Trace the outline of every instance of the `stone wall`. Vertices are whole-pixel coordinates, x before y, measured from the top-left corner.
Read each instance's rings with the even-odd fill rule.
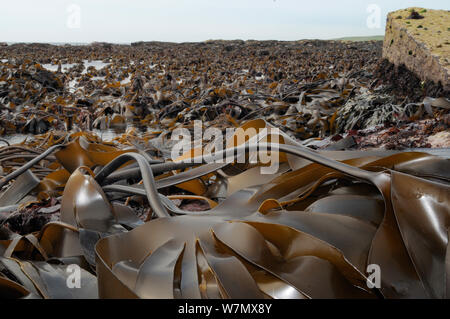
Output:
[[[389,13],[387,18],[386,33],[383,48],[383,57],[387,59],[392,63],[398,66],[403,64],[423,81],[430,80],[436,83],[441,83],[445,90],[450,90],[449,76],[450,70],[450,12],[445,10],[434,10],[419,8],[409,8]]]

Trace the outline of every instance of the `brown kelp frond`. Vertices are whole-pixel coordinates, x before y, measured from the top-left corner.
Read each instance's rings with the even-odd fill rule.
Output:
[[[420,152],[318,152],[302,146],[284,134],[262,132],[237,141],[233,137],[227,141],[227,149],[206,153],[188,152],[173,162],[151,155],[142,149],[122,144],[105,144],[91,136],[80,134],[69,137],[64,144],[48,148],[46,155],[56,151],[54,159],[36,154],[31,165],[26,157],[7,174],[16,176],[6,181],[1,197],[0,284],[2,294],[17,298],[39,297],[44,298],[290,298],[448,298],[448,241],[450,194],[447,159]],[[265,163],[251,161],[262,149],[275,153],[278,170],[264,174]],[[74,291],[65,285],[73,266],[78,267],[83,289]],[[40,228],[24,234],[12,233],[14,223],[34,223],[42,216]],[[380,285],[372,284],[369,270],[374,264],[381,269]],[[268,127],[267,123],[258,120],[246,122],[245,126]],[[215,163],[227,153],[233,155],[228,163]],[[25,152],[6,147],[0,151],[9,156],[11,151]]]

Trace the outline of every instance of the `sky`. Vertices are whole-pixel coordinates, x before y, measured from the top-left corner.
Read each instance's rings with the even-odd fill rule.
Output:
[[[194,42],[212,39],[296,40],[305,39],[331,39],[352,36],[384,35],[387,12],[412,6],[450,10],[450,1],[446,0],[308,0],[125,0],[3,0],[1,7],[0,30],[0,42],[88,43],[98,41],[117,43],[128,43],[138,41]]]

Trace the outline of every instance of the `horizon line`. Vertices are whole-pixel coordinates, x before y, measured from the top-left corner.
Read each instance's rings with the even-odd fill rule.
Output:
[[[238,41],[247,42],[295,42],[312,40],[313,41],[317,40],[320,41],[349,41],[361,39],[369,39],[366,41],[374,41],[370,39],[377,39],[384,38],[384,35],[371,35],[369,36],[348,36],[336,38],[329,38],[325,39],[317,38],[306,38],[294,40],[288,40],[266,39],[265,40],[251,39],[244,40],[242,39],[227,39],[227,40],[218,38],[216,39],[210,39],[199,41],[173,41],[151,40],[141,40],[129,42],[113,42],[103,41],[81,42],[64,42],[42,41],[13,41],[15,42],[7,41],[0,41],[0,43],[6,43],[9,47],[9,45],[20,44],[38,44],[61,45],[83,45],[102,44],[125,45],[129,45],[137,43],[165,43],[176,44],[199,43],[203,43],[219,41],[228,42]]]

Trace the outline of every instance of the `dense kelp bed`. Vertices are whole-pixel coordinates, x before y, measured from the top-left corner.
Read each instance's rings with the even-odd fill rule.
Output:
[[[14,134],[40,134],[56,129],[64,130],[123,129],[130,127],[164,131],[190,125],[193,120],[201,120],[205,126],[234,127],[247,120],[262,118],[291,136],[315,148],[324,148],[336,141],[348,137],[351,143],[344,143],[345,147],[355,149],[381,147],[399,149],[421,147],[450,147],[450,135],[441,133],[448,130],[449,111],[448,93],[428,83],[422,85],[419,80],[402,69],[396,70],[381,60],[381,42],[353,42],[304,40],[292,42],[264,41],[217,41],[177,44],[153,42],[128,45],[116,45],[100,43],[84,46],[56,46],[41,44],[17,44],[0,48],[0,134],[7,136]],[[387,136],[383,130],[394,126],[412,133],[406,142],[401,140],[406,137],[392,130]],[[364,138],[368,127],[376,138]],[[425,120],[419,129],[414,124],[419,120]],[[418,138],[410,138],[418,130]]]
[[[204,43],[175,44],[161,43],[137,43],[130,46],[97,43],[89,46],[14,45],[0,48],[0,123],[0,201],[0,298],[318,298],[449,298],[450,154],[447,148],[434,151],[428,147],[448,147],[449,102],[441,92],[421,88],[423,95],[407,94],[373,74],[380,65],[380,42],[300,41],[296,42],[212,41]],[[205,139],[174,159],[172,152],[177,128],[195,134],[196,125],[203,131],[213,127],[220,133],[234,127],[233,135],[224,135],[222,152],[213,141]],[[271,171],[261,155],[266,149],[276,169]],[[96,132],[115,129],[110,139],[103,139]],[[24,134],[19,143],[10,143],[10,134]],[[379,284],[372,278],[373,269],[380,269]],[[400,151],[417,147],[426,148],[416,151]]]

